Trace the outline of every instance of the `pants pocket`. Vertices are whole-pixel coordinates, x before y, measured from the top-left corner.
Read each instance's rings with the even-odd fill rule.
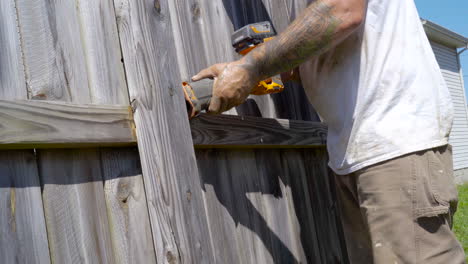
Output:
[[[415,217],[431,217],[444,214],[448,214],[453,215],[456,209],[458,201],[458,196],[453,176],[452,154],[449,146],[442,147],[427,151],[422,154],[415,163],[415,173],[414,177],[415,183],[415,201],[416,205],[415,210]]]

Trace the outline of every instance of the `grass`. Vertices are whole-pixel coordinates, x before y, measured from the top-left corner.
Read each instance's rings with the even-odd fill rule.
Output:
[[[466,259],[468,264],[468,184],[458,186],[459,198],[459,202],[457,211],[454,217],[454,231],[457,237],[461,243],[464,249],[465,253],[467,257]]]

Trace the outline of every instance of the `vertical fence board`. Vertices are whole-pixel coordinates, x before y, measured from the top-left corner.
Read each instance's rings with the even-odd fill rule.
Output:
[[[0,263],[50,263],[49,251],[42,204],[35,154],[31,151],[0,151],[0,259]]]
[[[77,1],[79,21],[80,25],[88,76],[91,99],[91,102],[102,104],[128,104],[129,102],[123,67],[123,62],[120,49],[114,9],[114,5],[112,0],[80,0]]]
[[[20,39],[20,35],[18,31],[17,16],[14,0],[2,0],[0,3],[0,18],[1,16],[0,30],[0,99],[27,99],[24,75],[23,63],[21,54]]]
[[[114,10],[112,1],[74,0],[75,1],[18,0],[18,10],[26,68],[26,76],[31,98],[76,103],[129,104],[128,92],[126,87]],[[101,157],[86,150],[56,150],[54,151],[41,151],[40,163],[42,180],[44,187],[43,196],[46,206],[46,219],[51,240],[52,256],[53,260],[58,263],[78,261],[87,261],[105,263],[114,263],[110,233],[114,234],[113,239],[125,235],[125,230],[109,229],[104,192],[111,194],[111,189],[104,190],[99,167],[99,160],[92,160],[87,155]],[[142,249],[133,247],[124,250],[132,256],[140,256]],[[71,174],[69,181],[63,183],[57,174]],[[114,222],[124,221],[125,215],[112,214]],[[127,183],[135,186],[140,182],[135,178],[127,178]],[[108,185],[112,185],[116,179],[109,179]],[[115,252],[117,258],[124,252]],[[75,168],[79,164],[83,169]]]
[[[24,150],[20,151],[0,151],[0,263],[50,263],[49,252],[40,186],[35,156],[32,150]],[[20,37],[17,20],[17,13],[14,0],[5,0],[0,2],[0,99],[27,99],[25,76],[21,51]],[[9,124],[0,124],[0,129],[4,126]]]
[[[27,88],[31,99],[41,99],[65,101],[72,101],[78,103],[87,103],[90,98],[85,58],[80,31],[80,27],[76,9],[75,1],[20,0],[16,0],[21,36],[21,40],[25,64]]]
[[[256,194],[256,197],[259,202],[259,206],[255,206],[268,223],[268,224],[279,243],[274,244],[271,250],[276,263],[290,263],[294,260],[296,262],[303,263],[310,262],[306,257],[305,250],[309,250],[304,246],[304,242],[301,238],[301,234],[308,236],[312,234],[302,225],[307,222],[302,211],[306,212],[310,210],[303,205],[309,201],[296,199],[301,193],[303,188],[299,185],[295,185],[291,178],[300,179],[308,176],[301,169],[300,163],[291,171],[286,170],[283,160],[285,157],[281,156],[281,151],[272,149],[273,150],[259,150],[255,151],[255,162],[257,169],[258,184],[256,184],[256,188],[261,192],[261,195]]]
[[[238,222],[235,218],[231,216],[237,202],[237,197],[231,194],[233,183],[227,167],[227,160],[225,152],[221,150],[197,150],[196,153],[199,172],[203,186],[205,203],[208,219],[209,229],[213,242],[213,250],[215,257],[215,263],[251,263],[250,255],[245,253],[243,248],[248,247],[249,243],[243,243],[241,238],[237,235],[238,231]],[[221,196],[218,194],[225,194]]]
[[[188,120],[182,93],[180,73],[178,67],[171,21],[172,14],[168,8],[168,0],[151,1],[153,0],[136,1],[114,0],[130,96],[134,101],[136,126],[146,192],[155,244],[158,263],[211,263],[213,259],[209,234],[207,226],[204,207]]]
[[[104,188],[112,242],[115,256],[115,260],[117,264],[123,263],[156,263],[155,255],[147,206],[140,163],[136,149],[102,149],[101,154],[103,172],[103,176],[105,181]]]
[[[301,150],[283,150],[280,152],[281,156],[281,161],[285,175],[284,180],[291,189],[291,201],[295,207],[295,215],[291,214],[289,215],[297,217],[298,224],[300,228],[297,236],[300,240],[308,263],[323,263],[320,248],[322,240],[317,234],[317,228],[322,228],[315,224],[317,215],[315,217],[313,210],[316,200],[311,199],[311,191],[308,182],[312,180],[313,177],[329,177],[327,174],[323,175],[318,171],[311,172],[306,170],[306,165]],[[326,154],[319,150],[308,150],[308,151],[321,153],[322,159],[326,160]],[[316,199],[321,199],[321,197],[313,197]],[[323,213],[328,213],[324,211]]]
[[[95,149],[79,150],[42,150],[38,153],[43,193],[44,206],[51,256],[53,263],[115,263],[113,258],[107,219],[101,171],[99,151]]]
[[[278,195],[281,189],[279,177],[282,174],[280,164],[274,164],[274,156],[269,155],[270,162],[266,163],[262,162],[258,164],[256,156],[261,155],[261,151],[245,150],[240,151],[226,151],[226,155],[228,162],[228,170],[231,178],[234,183],[232,187],[232,193],[236,198],[235,210],[233,215],[241,227],[241,238],[250,238],[252,242],[248,249],[254,251],[250,254],[254,259],[247,263],[299,263],[299,257],[294,254],[295,249],[291,243],[288,243],[289,235],[294,235],[291,231],[287,211],[283,210],[286,199],[281,199]],[[273,223],[273,219],[280,222],[279,227],[287,230],[284,237],[279,237],[280,231]],[[269,210],[270,218],[265,207],[269,207],[274,210]],[[275,174],[270,174],[273,170]]]
[[[325,150],[313,152],[303,151],[302,155],[307,174],[312,176],[307,183],[310,191],[310,200],[315,202],[312,205],[312,210],[314,214],[318,240],[320,240],[319,248],[321,252],[322,262],[327,263],[345,263],[347,256],[346,250],[343,246],[343,240],[341,227],[341,223],[338,218],[338,207],[335,196],[333,176],[329,171],[327,160],[323,158],[326,154]],[[325,178],[324,175],[331,175]]]

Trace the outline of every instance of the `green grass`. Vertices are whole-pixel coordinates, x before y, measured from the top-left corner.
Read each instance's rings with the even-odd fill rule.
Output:
[[[459,202],[457,211],[454,217],[454,231],[457,237],[461,243],[467,256],[466,260],[468,261],[468,184],[458,186],[459,198]]]

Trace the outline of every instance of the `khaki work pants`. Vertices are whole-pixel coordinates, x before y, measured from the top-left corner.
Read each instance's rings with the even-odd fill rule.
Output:
[[[352,264],[364,264],[368,263],[385,264],[401,263],[406,264],[420,263],[429,264],[455,264],[464,263],[465,255],[461,246],[451,229],[453,216],[456,210],[458,199],[458,195],[453,179],[452,154],[451,145],[437,148],[407,155],[369,167],[349,175],[336,175],[339,199],[348,254]]]

